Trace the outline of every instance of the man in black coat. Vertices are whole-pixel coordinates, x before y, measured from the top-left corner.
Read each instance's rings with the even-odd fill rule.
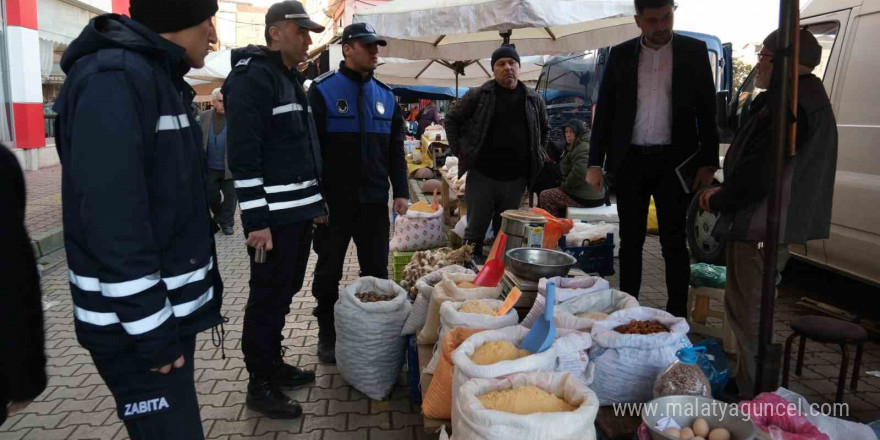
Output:
[[[642,252],[646,231],[649,205],[652,195],[656,203],[662,251],[666,265],[666,281],[669,298],[667,311],[677,316],[684,316],[689,278],[689,258],[686,246],[685,219],[691,191],[710,183],[717,168],[719,143],[715,119],[715,89],[706,45],[702,41],[672,33],[675,6],[673,0],[636,0],[636,21],[642,32],[641,36],[612,48],[599,94],[591,140],[590,163],[587,181],[598,190],[603,186],[602,165],[616,190],[620,222],[620,289],[637,297],[641,286]]]
[[[12,412],[22,409],[46,388],[47,380],[45,365],[43,321],[41,294],[34,252],[24,223],[25,213],[25,186],[23,176],[16,158],[4,145],[0,145],[0,213],[0,241],[4,249],[0,254],[0,275],[4,281],[0,285],[0,426],[7,419],[7,411]]]

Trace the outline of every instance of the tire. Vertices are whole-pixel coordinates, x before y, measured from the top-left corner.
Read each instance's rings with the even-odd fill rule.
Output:
[[[726,237],[718,238],[711,236],[719,215],[702,210],[699,205],[700,196],[708,187],[695,193],[688,209],[686,222],[687,232],[687,240],[691,255],[697,262],[723,266],[725,265],[727,241]]]

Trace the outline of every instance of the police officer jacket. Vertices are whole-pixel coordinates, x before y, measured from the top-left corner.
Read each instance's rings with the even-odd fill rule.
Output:
[[[57,113],[57,146],[63,168],[62,177],[63,223],[76,330],[79,341],[88,351],[110,353],[128,350],[131,343],[148,368],[172,363],[181,353],[178,339],[220,324],[222,285],[217,266],[205,187],[205,156],[201,146],[201,132],[190,107],[195,92],[182,80],[188,68],[184,49],[164,39],[141,24],[119,15],[104,15],[91,20],[78,38],[70,45],[60,64],[68,77],[54,108]]]
[[[345,67],[343,62],[338,72],[332,71],[316,78],[308,94],[314,110],[316,123],[325,165],[325,186],[327,197],[332,200],[356,193],[360,202],[387,201],[390,180],[394,198],[408,198],[407,171],[403,147],[404,135],[404,121],[390,88],[370,75],[365,78],[359,73]]]
[[[252,45],[245,48],[234,50],[231,55],[233,68],[223,88],[227,114],[228,138],[227,143],[229,163],[239,201],[243,226],[247,232],[314,218],[326,214],[325,205],[321,194],[322,166],[316,131],[308,100],[302,85],[305,78],[298,72],[289,70],[283,63],[279,52]]]

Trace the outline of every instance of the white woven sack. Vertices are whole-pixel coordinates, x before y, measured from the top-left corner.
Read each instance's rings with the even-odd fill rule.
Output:
[[[470,313],[462,313],[458,310],[465,304],[465,301],[449,301],[441,305],[440,314],[441,327],[439,340],[442,341],[446,333],[454,328],[461,327],[472,329],[492,330],[517,325],[519,319],[516,311],[512,309],[502,316],[498,317],[493,315],[489,315]],[[503,304],[503,300],[491,299],[474,300],[480,302],[491,308],[496,310]]]
[[[442,273],[460,273],[473,274],[475,273],[471,270],[458,265],[450,265],[430,273],[418,279],[416,283],[417,295],[412,309],[402,330],[402,335],[414,334],[424,326],[427,315],[431,297],[434,287],[442,278]]]
[[[529,312],[520,325],[522,325],[530,328],[538,317],[544,314],[545,308],[544,308],[547,282],[552,281],[556,283],[556,288],[555,292],[556,304],[562,304],[584,295],[605,290],[610,288],[610,283],[606,280],[600,277],[588,276],[567,278],[563,277],[543,278],[539,280],[538,295]]]
[[[434,287],[424,327],[418,334],[418,344],[435,344],[439,341],[440,319],[439,312],[441,304],[449,300],[458,301],[465,301],[471,299],[494,299],[501,296],[501,286],[492,287],[460,288],[455,284],[464,281],[471,282],[476,278],[476,274],[452,273],[443,273],[441,281]]]
[[[579,297],[563,304],[558,305],[554,311],[554,320],[559,328],[574,329],[585,331],[590,331],[596,321],[589,318],[582,318],[575,315],[593,312],[600,312],[610,315],[617,311],[630,308],[639,307],[639,303],[636,298],[624,292],[612,288],[607,290]]]
[[[617,403],[643,403],[651,400],[654,380],[661,371],[677,359],[675,354],[679,349],[693,346],[687,336],[689,327],[685,319],[676,317],[664,311],[646,307],[636,307],[620,310],[610,315],[608,319],[594,323],[591,333],[594,344],[590,351],[590,361],[594,366],[594,381],[591,387],[596,393],[602,406]],[[665,325],[670,331],[649,335],[622,334],[617,332],[613,328],[627,324],[632,320],[655,321]]]
[[[595,420],[599,407],[599,402],[594,392],[569,373],[531,372],[520,374],[515,374],[502,379],[473,379],[464,384],[453,407],[460,410],[452,416],[454,439],[459,440],[509,440],[513,439],[570,440],[596,440]],[[577,407],[576,411],[521,415],[486,409],[479,400],[479,396],[495,391],[519,388],[530,385],[535,386],[556,396]]]
[[[385,397],[390,393],[396,382],[405,358],[405,347],[404,338],[400,336],[401,329],[411,309],[405,290],[392,281],[370,277],[364,277],[359,279],[344,289],[334,307],[336,334],[336,355],[337,367],[341,375],[346,382],[369,397],[378,400]],[[372,292],[396,296],[393,300],[368,303],[363,302],[354,295],[361,292]]]

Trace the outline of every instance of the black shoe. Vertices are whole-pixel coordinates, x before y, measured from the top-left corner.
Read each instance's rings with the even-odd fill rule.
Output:
[[[277,387],[284,388],[290,388],[314,382],[315,380],[315,373],[312,371],[307,371],[290,365],[280,361],[273,374],[272,380]]]
[[[248,385],[248,390],[246,400],[246,405],[248,409],[258,412],[272,419],[293,419],[302,416],[302,409],[300,405],[288,397],[276,386],[269,379],[259,379],[252,376]]]
[[[319,361],[324,364],[334,365],[336,364],[335,351],[335,343],[323,343],[319,341],[318,345],[317,354]]]
[[[222,231],[224,235],[232,235],[234,234],[234,230],[233,227],[228,226],[226,227],[222,227]]]

